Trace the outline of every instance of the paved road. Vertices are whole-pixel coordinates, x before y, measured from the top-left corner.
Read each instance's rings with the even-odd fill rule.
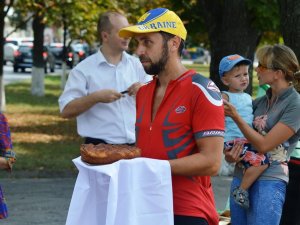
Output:
[[[68,209],[70,202],[73,189],[75,182],[75,178],[57,178],[53,179],[1,179],[1,183],[5,194],[9,210],[9,217],[6,219],[0,222],[1,225],[61,225],[65,224]]]
[[[27,68],[25,72],[16,72],[18,73],[13,72],[13,68],[12,64],[9,64],[9,63],[3,67],[4,80],[4,84],[6,84],[23,81],[24,80],[30,80],[31,78],[31,69],[29,68]],[[61,68],[56,67],[55,72],[53,73],[48,73],[48,75],[54,75],[61,74],[62,72]]]
[[[5,193],[9,210],[9,218],[5,219],[0,222],[1,225],[65,225],[67,214],[76,178],[74,177],[67,178],[46,178],[40,179],[24,178],[10,178],[0,179]],[[217,209],[224,209],[228,194],[231,177],[213,177],[212,181],[215,194]]]
[[[7,65],[3,67],[4,80],[4,84],[7,84],[12,83],[17,81],[21,81],[31,79],[31,71],[28,70],[25,72],[24,73],[20,72],[17,73],[13,72],[13,66],[11,65]]]

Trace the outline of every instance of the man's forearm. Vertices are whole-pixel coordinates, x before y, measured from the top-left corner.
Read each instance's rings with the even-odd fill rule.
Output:
[[[78,116],[89,109],[97,103],[97,101],[92,97],[94,96],[90,95],[88,96],[87,96],[72,100],[72,101],[67,104],[61,113],[62,117],[65,118],[69,118],[67,119],[73,118]]]
[[[197,153],[192,155],[177,159],[171,160],[169,160],[171,168],[171,171],[173,175],[194,176],[213,176],[217,174],[219,170],[220,164],[218,160],[208,159],[200,153]]]

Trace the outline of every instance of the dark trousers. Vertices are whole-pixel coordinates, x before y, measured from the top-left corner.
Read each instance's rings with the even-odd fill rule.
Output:
[[[84,144],[95,144],[93,145],[102,144],[100,143],[104,144],[108,144],[108,143],[101,139],[94,138],[88,137],[86,137],[85,140]],[[125,143],[126,145],[133,146],[136,144],[134,143]]]
[[[287,186],[286,196],[281,219],[280,225],[300,225],[300,165],[290,163],[288,164],[289,168],[289,182]]]
[[[207,221],[204,219],[199,217],[185,216],[178,215],[174,215],[174,225],[209,225]]]
[[[95,138],[87,137],[86,136],[84,144],[92,144],[96,145],[102,143],[107,144],[104,140]]]

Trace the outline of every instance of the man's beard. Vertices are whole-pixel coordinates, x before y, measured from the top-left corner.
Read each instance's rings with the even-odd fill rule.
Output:
[[[155,63],[151,63],[149,67],[144,67],[145,72],[150,75],[156,75],[160,73],[165,70],[165,67],[167,63],[169,56],[168,52],[168,48],[167,43],[164,43],[164,46],[163,46],[161,58]],[[140,59],[144,58],[141,55]]]

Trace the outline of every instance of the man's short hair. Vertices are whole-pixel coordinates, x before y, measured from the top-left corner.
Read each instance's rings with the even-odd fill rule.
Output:
[[[113,26],[110,19],[113,16],[119,16],[124,17],[124,15],[119,12],[115,11],[107,11],[109,12],[102,13],[99,17],[97,25],[97,32],[99,36],[100,42],[102,41],[101,37],[101,33],[104,32],[110,32],[113,27]]]
[[[176,35],[168,33],[162,31],[158,32],[162,35],[164,41],[166,41],[166,42],[172,38],[176,36]],[[185,44],[183,39],[181,39],[180,45],[178,49],[178,53],[180,57],[182,54],[182,52],[184,48]]]

